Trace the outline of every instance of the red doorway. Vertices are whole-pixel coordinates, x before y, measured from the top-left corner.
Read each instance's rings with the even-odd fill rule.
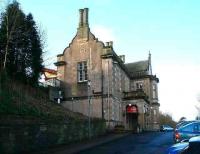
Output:
[[[137,130],[138,122],[138,107],[135,105],[130,104],[126,106],[126,120],[127,128],[130,130],[136,131]]]

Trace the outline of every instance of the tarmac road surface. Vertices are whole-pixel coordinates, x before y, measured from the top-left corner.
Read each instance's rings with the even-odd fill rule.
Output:
[[[166,150],[172,145],[173,145],[173,141],[172,132],[149,132],[147,133],[135,134],[131,134],[127,136],[114,141],[97,146],[87,150],[79,152],[79,154],[166,154]]]

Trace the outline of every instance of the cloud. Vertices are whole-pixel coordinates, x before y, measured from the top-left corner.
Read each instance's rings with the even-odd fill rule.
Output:
[[[200,66],[191,64],[189,65],[181,65],[170,64],[166,65],[161,65],[157,68],[156,72],[159,72],[160,83],[159,84],[159,94],[160,102],[161,106],[160,109],[165,112],[170,112],[175,120],[179,120],[183,115],[189,119],[194,119],[197,114],[197,109],[196,111],[195,105],[199,103],[198,101],[197,94],[200,93],[200,80],[199,82],[200,74]]]
[[[106,27],[102,25],[94,25],[91,29],[91,30],[93,33],[100,41],[107,42],[111,41],[116,42],[116,35],[115,37],[114,33],[113,29],[112,29],[108,27]]]

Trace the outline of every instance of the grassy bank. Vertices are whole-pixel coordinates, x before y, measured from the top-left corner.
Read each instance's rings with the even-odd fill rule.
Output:
[[[82,119],[87,118],[80,114],[76,113],[74,113],[53,102],[49,101],[48,96],[48,89],[45,89],[41,87],[34,88],[28,85],[23,84],[10,79],[5,75],[1,74],[0,77],[0,113],[1,117],[10,115],[9,116],[13,115],[26,117],[28,116],[46,120],[50,119],[53,120],[58,120],[56,119],[64,120],[69,118]]]

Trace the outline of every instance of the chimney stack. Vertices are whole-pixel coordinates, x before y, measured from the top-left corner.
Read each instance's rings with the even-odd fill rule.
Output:
[[[83,24],[86,26],[88,26],[88,8],[84,8],[83,15]]]
[[[79,27],[82,27],[83,25],[83,12],[84,10],[83,9],[79,9]]]
[[[123,61],[121,62],[125,63],[125,55],[119,55],[119,58]]]
[[[80,13],[79,22],[79,27],[83,27],[84,26],[88,27],[88,10],[90,9],[87,8],[83,8],[85,9],[79,9],[79,15]]]
[[[108,47],[113,47],[113,41],[108,41],[110,42],[105,42],[105,46]]]
[[[104,43],[107,44],[104,46],[108,47],[109,46],[109,42]]]
[[[89,30],[88,17],[88,13],[89,9],[87,8],[83,8],[85,9],[79,9],[79,16],[80,14],[79,21],[79,25],[77,31],[77,36],[81,39],[83,39],[88,40],[89,36],[90,28]]]
[[[109,44],[110,47],[113,47],[113,41],[110,41]]]

